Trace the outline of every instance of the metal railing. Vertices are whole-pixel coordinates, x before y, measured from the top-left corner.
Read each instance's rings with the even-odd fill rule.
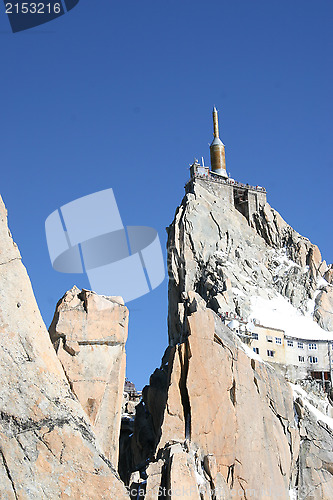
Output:
[[[194,174],[185,185],[185,186],[193,181],[194,178],[206,181],[207,182],[215,182],[221,184],[229,185],[240,188],[248,190],[253,190],[259,192],[266,193],[266,189],[261,186],[254,186],[247,184],[241,183],[232,179],[227,178],[227,179],[222,178],[219,174],[215,174],[214,172],[210,172],[208,176],[200,174],[194,173]]]

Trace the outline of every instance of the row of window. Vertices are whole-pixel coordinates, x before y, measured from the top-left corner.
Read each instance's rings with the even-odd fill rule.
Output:
[[[315,364],[313,363],[318,363],[318,358],[314,356],[309,356],[308,359],[310,363]],[[305,357],[303,356],[298,356],[299,363],[300,362],[305,362]]]
[[[275,351],[271,350],[267,350],[267,356],[270,357],[274,357]],[[258,347],[254,347],[253,350],[256,354],[259,354],[259,349]]]
[[[315,343],[309,343],[308,345],[308,349],[311,350],[317,350],[317,344]],[[275,343],[278,345],[282,345],[282,339],[279,337],[275,337]],[[295,343],[291,340],[287,340],[287,346],[289,347],[293,347]],[[302,342],[297,342],[297,347],[300,349],[304,349],[304,343]],[[273,343],[273,337],[267,335],[266,337],[266,341],[272,343]],[[252,338],[255,340],[259,340],[259,337],[257,333],[252,333]]]
[[[281,345],[282,345],[282,339],[278,337],[275,337],[275,343]],[[273,343],[273,337],[271,336],[266,336],[266,341],[272,343]]]
[[[314,356],[309,356],[308,359],[310,363],[315,364],[313,363],[318,363],[318,358]],[[275,353],[275,351],[271,350],[267,350],[267,356],[270,357],[274,357]],[[260,354],[259,349],[258,347],[253,347],[253,351],[257,354],[259,355]],[[303,356],[298,356],[299,363],[300,362],[305,362],[305,357]]]
[[[275,337],[275,343],[279,345],[282,345],[282,339],[279,337]],[[266,341],[269,342],[273,343],[273,337],[271,336],[266,336]],[[257,333],[253,333],[252,336],[253,339],[255,340],[259,340],[259,337]]]
[[[317,344],[315,343],[309,343],[308,345],[308,349],[311,350],[317,350]],[[292,347],[294,346],[294,342],[291,340],[287,340],[287,345],[288,347]],[[304,347],[304,343],[302,342],[297,342],[297,346],[299,349],[303,349]]]

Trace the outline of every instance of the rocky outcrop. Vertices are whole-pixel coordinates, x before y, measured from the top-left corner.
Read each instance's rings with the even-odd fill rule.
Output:
[[[182,338],[181,324],[176,324],[182,302],[182,293],[191,290],[196,291],[215,312],[233,312],[242,317],[247,318],[251,311],[250,299],[253,295],[268,299],[280,294],[288,298],[291,304],[303,312],[307,312],[321,285],[318,280],[328,271],[327,263],[321,261],[321,256],[318,248],[291,228],[276,211],[267,204],[254,215],[255,227],[251,227],[246,218],[242,215],[216,191],[218,186],[212,191],[206,188],[206,184],[198,179],[191,184],[191,192],[187,193],[177,211],[173,222],[168,229],[169,310],[168,318],[170,341],[173,345]],[[328,328],[328,321],[322,321],[323,327]],[[321,315],[318,311],[315,320]]]
[[[114,467],[100,449],[89,421],[79,402],[72,392],[49,338],[48,332],[41,318],[27,273],[21,261],[20,254],[12,239],[7,227],[5,207],[0,201],[0,292],[1,296],[0,311],[1,330],[0,339],[1,389],[0,402],[0,496],[4,499],[83,499],[128,498],[126,490],[119,478]]]
[[[174,221],[168,229],[169,310],[168,323],[170,344],[165,353],[160,368],[152,374],[149,385],[143,390],[143,401],[137,407],[132,444],[132,464],[134,471],[129,481],[130,485],[145,489],[147,498],[156,500],[160,491],[168,500],[188,497],[196,500],[266,498],[327,500],[333,497],[333,443],[331,430],[319,408],[310,411],[298,396],[295,401],[290,384],[269,364],[265,363],[224,324],[220,317],[221,312],[234,312],[245,319],[251,311],[251,297],[255,296],[270,299],[283,295],[302,312],[308,310],[310,303],[315,304],[318,322],[323,316],[323,295],[329,288],[329,269],[322,260],[318,248],[287,225],[279,215],[267,205],[255,213],[252,226],[218,191],[218,185],[208,189],[203,181],[195,180],[177,211]],[[330,403],[326,397],[317,404],[326,410]]]
[[[77,287],[72,287],[58,303],[52,323],[49,329],[50,336],[71,388],[73,392],[77,397],[89,418],[101,447],[108,459],[114,464],[118,464],[119,437],[126,363],[125,346],[128,330],[128,311],[121,298],[100,296],[93,292],[85,290],[80,291]]]
[[[333,418],[328,418],[313,406],[313,395],[308,393],[297,386],[294,386],[295,407],[300,436],[300,450],[298,464],[299,474],[297,488],[298,498],[327,499],[332,497],[333,487]]]
[[[287,500],[292,490],[298,499],[329,500],[333,494],[333,435],[331,429],[306,409],[299,396],[294,404],[292,391],[288,382],[241,343],[196,293],[188,291],[184,316],[186,340],[167,350],[160,369],[151,376],[150,385],[144,390],[144,400],[137,413],[135,433],[132,444],[141,482],[145,483],[147,498],[157,500],[159,491],[165,494],[165,498],[218,499],[245,498],[279,498]],[[135,486],[141,484],[137,476]]]
[[[312,276],[317,277],[318,275],[322,276],[327,270],[326,262],[322,262],[320,250],[316,245],[312,244],[309,240],[298,233],[289,225],[284,221],[280,214],[266,203],[264,207],[260,208],[258,212],[254,214],[254,218],[255,224],[258,234],[260,234],[270,247],[275,248],[285,248],[288,258],[303,268],[308,265]]]
[[[297,460],[299,449],[299,435],[295,421],[292,394],[287,382],[276,374],[272,368],[248,356],[241,344],[213,311],[207,309],[203,300],[196,293],[188,292],[186,312],[186,341],[170,349],[168,361],[159,370],[168,374],[168,383],[165,388],[163,410],[152,405],[156,392],[154,380],[159,374],[152,375],[151,384],[145,395],[144,404],[152,419],[151,432],[155,439],[155,447],[150,456],[140,456],[141,462],[149,458],[153,463],[164,457],[163,480],[159,486],[165,485],[173,490],[172,498],[176,498],[176,490],[180,487],[191,490],[193,499],[214,498],[220,488],[219,498],[246,498],[246,490],[254,492],[261,499],[261,491],[272,489],[284,492],[283,498],[287,498],[290,484],[297,476]],[[136,436],[141,450],[139,431]]]
[[[333,283],[333,265],[331,264],[330,264],[325,274],[324,273],[324,278],[331,286]]]
[[[2,373],[2,392],[0,398],[0,497],[8,499],[54,499],[61,498],[175,500],[182,498],[213,500],[260,498],[327,500],[333,498],[333,424],[330,408],[332,394],[307,397],[299,386],[292,386],[239,339],[221,320],[220,313],[229,311],[245,317],[251,312],[251,297],[273,298],[282,294],[297,308],[305,312],[312,303],[314,318],[322,328],[331,329],[332,299],[332,269],[322,262],[319,250],[287,225],[267,204],[254,214],[250,223],[219,194],[219,184],[209,190],[197,179],[184,199],[168,232],[169,302],[169,342],[160,367],[152,375],[139,403],[139,395],[123,397],[128,312],[120,298],[102,296],[74,287],[58,302],[49,337],[39,314],[28,277],[7,229],[4,208],[0,209],[2,218],[0,256],[1,318],[0,354]],[[124,484],[116,472],[120,418],[123,409],[118,469]]]
[[[329,331],[333,331],[333,284],[326,286],[322,287],[315,299],[314,317],[322,328]]]

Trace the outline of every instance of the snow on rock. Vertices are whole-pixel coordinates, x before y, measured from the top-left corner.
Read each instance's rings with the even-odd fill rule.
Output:
[[[297,500],[297,490],[295,487],[294,489],[290,489],[289,492],[289,494],[290,500]]]
[[[251,314],[249,319],[256,318],[262,325],[282,329],[287,336],[311,340],[333,340],[333,333],[323,330],[318,324],[314,322],[310,316],[305,316],[290,304],[287,299],[278,294],[276,297],[270,300],[257,296],[251,298]]]
[[[254,359],[261,362],[262,363],[266,364],[259,355],[254,352],[251,348],[246,345],[247,344],[242,343],[241,347],[242,347],[245,353],[252,359]]]
[[[314,396],[307,393],[304,389],[297,385],[290,383],[290,385],[292,388],[294,396],[294,399],[301,398],[303,403],[317,420],[323,422],[329,426],[333,431],[333,418],[326,415],[312,404],[310,403],[309,399],[313,400]]]

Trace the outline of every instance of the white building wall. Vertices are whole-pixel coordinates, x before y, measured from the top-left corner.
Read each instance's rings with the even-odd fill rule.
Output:
[[[319,340],[305,340],[297,338],[286,337],[285,341],[286,349],[286,364],[296,365],[304,367],[309,371],[329,371],[330,367],[328,351],[328,342]],[[315,360],[313,359],[317,357],[317,362],[310,362]],[[304,357],[304,361],[303,361],[298,357]],[[294,346],[289,345],[292,341]]]

